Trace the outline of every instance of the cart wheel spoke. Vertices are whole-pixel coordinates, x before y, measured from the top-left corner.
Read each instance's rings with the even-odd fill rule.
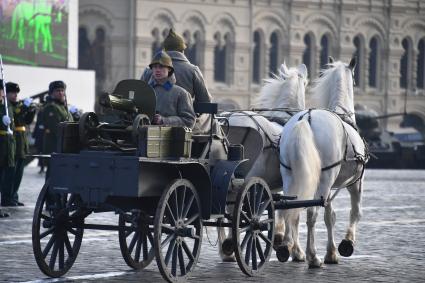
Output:
[[[52,252],[49,263],[49,266],[51,270],[54,270],[55,265],[56,261],[56,259],[58,252],[58,243],[57,239],[54,243]]]
[[[46,258],[48,254],[56,240],[56,236],[54,234],[49,240],[47,244],[43,250],[42,254],[44,259],[45,258]]]
[[[194,198],[195,200],[195,195],[192,194],[189,199],[188,202],[185,206],[184,213],[183,211],[182,218],[184,219],[186,218],[189,211],[192,205]]]
[[[249,261],[251,256],[252,244],[252,237],[253,236],[249,237],[246,247],[245,259],[245,263],[248,265],[249,265]]]
[[[64,242],[62,241],[60,242],[59,253],[59,269],[63,269],[64,267]]]
[[[138,240],[139,234],[139,232],[135,232],[137,233],[134,233],[133,237],[128,248],[130,254],[132,254],[133,250],[137,240]]]
[[[244,248],[245,250],[246,245],[249,239],[250,240],[252,236],[252,235],[251,231],[248,231],[245,235],[243,240],[240,246],[242,251]]]
[[[182,246],[186,254],[190,261],[191,262],[193,262],[195,259],[194,255],[193,255],[188,246],[186,242],[183,239],[182,244]]]
[[[176,224],[176,220],[174,216],[173,212],[169,204],[167,203],[166,205],[168,210],[168,214],[170,217],[172,221],[172,225],[175,225]]]
[[[173,276],[177,276],[177,249],[174,248],[173,250],[172,257],[172,261],[171,272]]]
[[[165,258],[165,264],[168,265],[171,257],[173,254],[175,248],[176,242],[175,238],[173,238],[170,243],[168,247],[167,252]]]
[[[263,190],[260,188],[259,192],[257,193],[259,193],[256,199],[255,210],[258,215],[261,215],[262,213],[262,211],[260,211],[260,205],[263,198]]]
[[[164,233],[169,234],[171,234],[175,232],[175,228],[172,227],[167,224],[162,224],[161,227]]]
[[[261,202],[261,206],[260,206],[258,214],[261,215],[263,214],[266,208],[270,205],[271,201],[271,199],[269,199],[265,200],[262,204]]]
[[[44,232],[39,235],[40,239],[42,239],[47,236],[51,234],[55,231],[55,227],[53,227]]]
[[[185,187],[184,186],[183,191],[180,195],[181,195],[181,197],[179,201],[180,205],[181,203],[181,208],[179,216],[179,218],[183,218],[184,210],[185,210],[185,206],[184,203],[185,205],[186,192],[187,188]]]
[[[137,242],[135,254],[135,259],[137,262],[140,261],[140,255],[141,249],[142,239],[139,237],[138,236]]]
[[[68,235],[65,233],[64,243],[68,254],[70,256],[68,257],[73,257],[73,249],[72,249],[70,241]]]
[[[257,262],[256,245],[256,239],[254,236],[252,239],[252,243],[251,247],[252,251],[251,250],[252,258],[252,266],[253,270],[257,270]]]
[[[199,219],[199,215],[198,213],[194,215],[185,222],[185,225],[191,225],[195,220]]]
[[[261,239],[263,239],[263,241],[271,245],[273,244],[271,240],[262,234],[262,232],[259,232],[258,234]]]
[[[178,253],[179,263],[181,275],[186,275],[186,270],[183,254],[182,250],[182,246],[180,245],[178,245]]]
[[[267,260],[266,259],[264,255],[264,253],[262,249],[261,245],[258,238],[257,238],[255,242],[256,242],[256,245],[257,251],[261,261],[263,262]]]

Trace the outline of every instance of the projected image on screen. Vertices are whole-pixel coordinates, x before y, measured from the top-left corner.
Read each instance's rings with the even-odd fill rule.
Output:
[[[5,63],[39,66],[67,67],[68,33],[68,0],[0,0],[0,52]]]

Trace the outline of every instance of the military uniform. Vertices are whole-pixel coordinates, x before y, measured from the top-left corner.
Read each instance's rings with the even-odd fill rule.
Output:
[[[186,90],[174,84],[173,79],[169,78],[164,84],[159,84],[152,78],[149,83],[154,89],[156,94],[156,111],[162,116],[163,124],[170,126],[180,126],[192,129],[195,123],[195,115],[190,95]]]
[[[18,197],[18,192],[22,178],[24,169],[24,164],[26,156],[29,152],[29,146],[27,132],[27,126],[31,124],[34,118],[36,112],[34,107],[30,106],[25,106],[22,101],[16,103],[10,102],[13,110],[15,128],[14,133],[15,140],[16,144],[15,163],[15,170],[13,178],[13,187],[11,190],[12,199],[14,203],[19,204]]]
[[[185,89],[191,96],[194,103],[200,103],[211,102],[212,98],[207,89],[207,87],[201,72],[198,66],[191,64],[183,52],[186,48],[183,38],[175,33],[171,28],[169,34],[164,41],[164,47],[167,54],[171,57],[177,85]],[[197,117],[193,132],[199,134],[208,132],[210,127],[210,116],[205,114]],[[150,68],[146,68],[141,78],[142,81],[149,82],[152,76],[152,71]]]
[[[156,96],[156,111],[162,118],[162,124],[170,126],[176,126],[187,127],[191,129],[193,128],[195,121],[195,115],[190,95],[185,89],[176,85],[175,84],[174,70],[171,58],[165,52],[161,51],[155,55],[149,67],[152,68],[156,65],[160,65],[164,67],[168,67],[169,70],[167,79],[161,83],[155,80],[154,76],[151,77],[148,83],[155,90]]]
[[[1,202],[1,206],[8,206],[13,205],[13,202],[10,190],[13,186],[13,178],[15,162],[15,157],[16,145],[14,135],[7,133],[7,128],[0,120],[0,180]],[[11,121],[10,128],[14,132],[14,127],[13,110],[12,106],[8,103],[8,114]],[[4,102],[0,102],[0,117],[2,117],[6,114]]]
[[[50,100],[43,108],[42,113],[42,120],[44,125],[43,148],[43,154],[50,154],[53,152],[57,151],[58,135],[58,126],[60,122],[73,121],[72,115],[69,112],[67,108],[64,104],[54,100]]]

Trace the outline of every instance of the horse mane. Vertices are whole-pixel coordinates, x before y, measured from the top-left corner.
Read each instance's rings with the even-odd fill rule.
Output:
[[[273,78],[264,79],[264,84],[261,89],[260,94],[254,101],[251,107],[258,108],[264,108],[268,109],[275,108],[282,108],[297,109],[301,110],[305,108],[304,99],[299,100],[298,95],[298,72],[296,68],[289,68],[287,75],[279,71],[279,75],[273,74]],[[290,83],[294,81],[296,79],[295,83]]]
[[[329,68],[325,70],[322,70],[322,75],[314,81],[314,85],[312,88],[312,96],[311,102],[314,107],[321,108],[325,108],[335,112],[338,107],[342,109],[351,109],[352,106],[348,99],[350,97],[349,90],[349,84],[347,76],[347,65],[340,61],[328,64]]]

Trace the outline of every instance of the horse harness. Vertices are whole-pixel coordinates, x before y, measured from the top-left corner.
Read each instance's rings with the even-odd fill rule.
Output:
[[[342,159],[332,164],[325,167],[321,168],[321,171],[325,171],[333,168],[340,165],[342,162],[355,161],[360,163],[363,165],[361,175],[353,181],[350,185],[355,183],[363,177],[365,167],[364,164],[366,164],[369,158],[369,150],[367,144],[363,138],[362,138],[365,148],[365,154],[363,155],[357,152],[353,144],[350,140],[348,133],[343,123],[344,122],[351,126],[358,132],[358,129],[354,122],[350,118],[349,120],[349,115],[345,114],[339,114],[332,111],[325,109],[321,109],[327,111],[335,115],[341,123],[342,128],[344,129],[345,135],[345,144],[344,155]],[[311,126],[311,121],[312,119],[311,112],[316,109],[307,109],[309,110],[298,118],[298,121],[301,121],[306,115],[308,120],[309,125]],[[347,155],[349,143],[351,143],[352,149],[354,153],[354,158],[348,158]],[[292,170],[292,168],[284,163],[279,159],[282,166],[288,170]]]

